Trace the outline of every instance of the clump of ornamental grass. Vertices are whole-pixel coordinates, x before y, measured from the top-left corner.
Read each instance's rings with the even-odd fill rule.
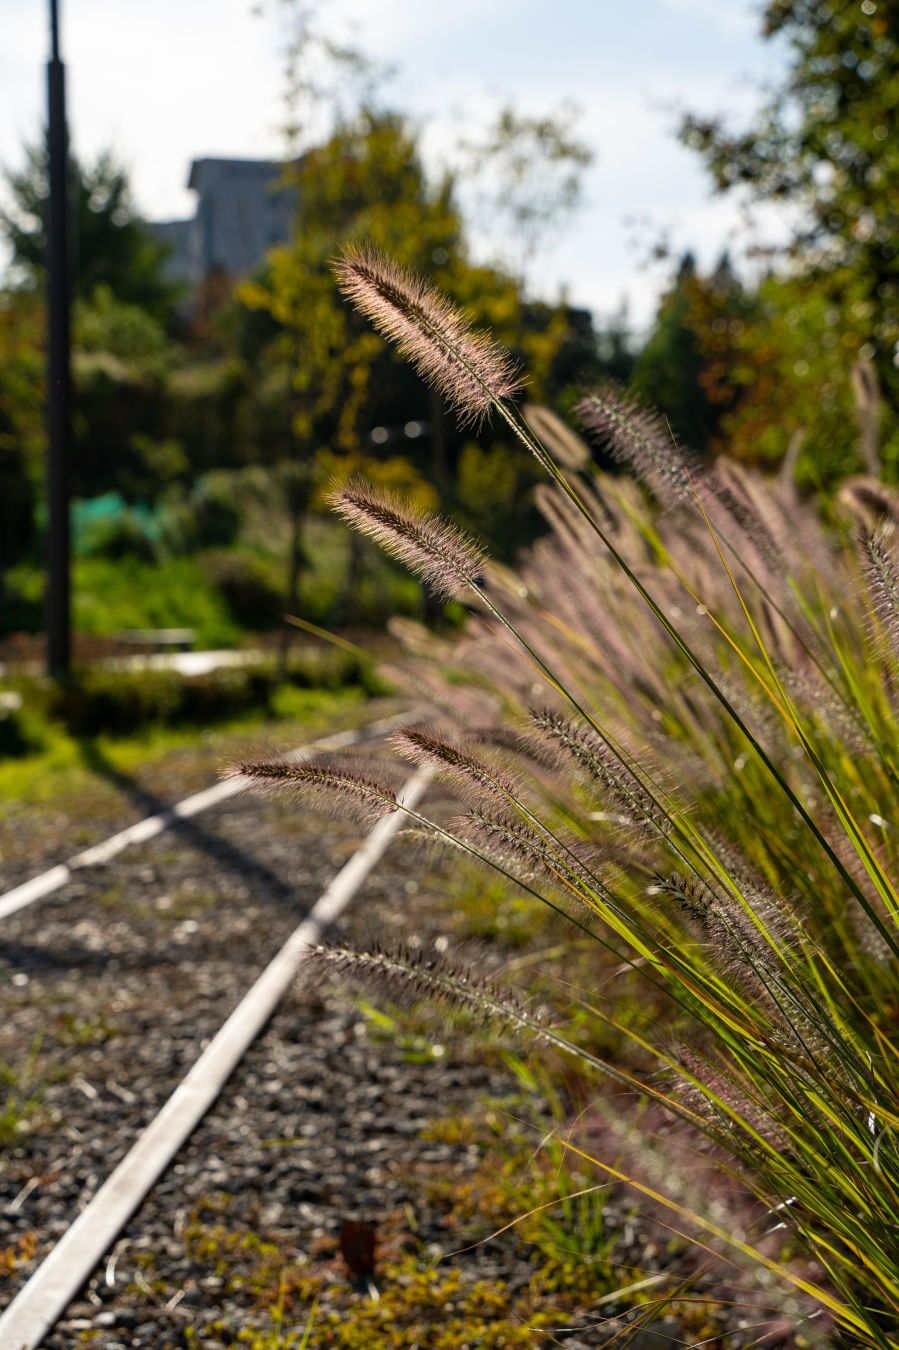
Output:
[[[899,1051],[893,1030],[899,1010],[897,856],[896,652],[899,647],[899,588],[887,510],[871,520],[878,485],[859,483],[848,498],[862,531],[828,532],[786,483],[770,484],[726,462],[711,470],[687,459],[656,416],[613,389],[584,396],[578,412],[587,433],[633,471],[638,482],[601,476],[565,441],[563,468],[537,437],[553,423],[517,412],[509,361],[428,286],[369,250],[346,253],[336,267],[344,291],[468,419],[500,418],[538,459],[550,483],[538,496],[550,529],[515,574],[489,566],[478,546],[454,527],[355,484],[334,489],[331,503],[353,525],[405,560],[438,595],[468,599],[477,611],[453,653],[449,679],[420,679],[427,643],[409,667],[409,687],[430,706],[427,724],[403,732],[397,747],[460,793],[465,812],[450,827],[411,809],[414,828],[495,870],[554,910],[668,1000],[679,1039],[653,1045],[658,1072],[643,1079],[474,978],[397,954],[326,952],[344,973],[407,983],[415,995],[457,1004],[578,1058],[590,1071],[633,1089],[691,1134],[722,1173],[736,1174],[776,1236],[742,1228],[674,1170],[656,1140],[638,1148],[640,1129],[606,1106],[607,1123],[645,1167],[643,1175],[577,1145],[578,1160],[632,1185],[702,1244],[752,1266],[767,1289],[793,1289],[784,1316],[808,1342],[875,1347],[899,1346]],[[375,791],[360,774],[352,790],[328,763],[288,785],[343,799]],[[466,678],[492,720],[473,730],[457,692]],[[597,993],[580,987],[572,1000],[579,1014],[616,1022]],[[278,787],[285,770],[260,763],[247,770],[251,781]],[[615,1029],[648,1046],[639,1019]]]

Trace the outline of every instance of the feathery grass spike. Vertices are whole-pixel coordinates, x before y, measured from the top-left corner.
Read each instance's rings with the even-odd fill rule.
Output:
[[[692,494],[689,475],[685,470],[686,453],[677,446],[667,425],[657,412],[645,408],[631,395],[609,386],[585,396],[576,406],[575,413],[582,423],[617,462],[630,466],[639,478],[665,488],[673,499],[690,499]]]
[[[516,785],[511,778],[463,748],[423,727],[401,729],[394,739],[402,752],[416,763],[429,766],[453,782],[464,795],[478,804],[487,796],[505,802],[517,797]]]
[[[876,611],[890,640],[894,653],[899,653],[899,576],[883,530],[872,532],[862,529],[858,535],[865,575]]]
[[[472,587],[478,586],[485,564],[485,556],[477,544],[460,530],[432,514],[414,510],[396,497],[378,492],[358,479],[345,486],[332,490],[327,499],[332,508],[354,527],[374,540],[390,555],[403,563],[418,576],[442,599],[464,599]]]
[[[326,758],[303,763],[292,763],[282,759],[273,759],[238,762],[225,770],[223,776],[243,778],[248,789],[260,792],[288,792],[305,798],[318,808],[343,817],[350,816],[364,823],[371,823],[399,809],[395,794],[391,787],[350,766]]]
[[[475,330],[454,304],[428,281],[394,262],[371,245],[348,250],[333,264],[342,291],[384,336],[397,343],[400,351],[410,359],[425,380],[437,387],[464,422],[482,423],[496,402],[510,398],[522,385],[509,352],[488,335]]]

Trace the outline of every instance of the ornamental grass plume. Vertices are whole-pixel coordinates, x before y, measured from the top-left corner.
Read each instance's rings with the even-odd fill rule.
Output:
[[[567,919],[572,962],[570,1034],[559,1013],[548,1032],[523,1013],[504,1018],[493,992],[481,1010],[554,1047],[655,1105],[703,1140],[709,1161],[740,1184],[785,1243],[740,1229],[673,1174],[667,1188],[659,1181],[662,1141],[651,1143],[644,1177],[595,1150],[578,1149],[599,1174],[626,1182],[709,1248],[755,1270],[766,1295],[808,1345],[899,1349],[899,1043],[899,890],[899,759],[895,670],[897,562],[890,532],[871,533],[872,502],[889,505],[889,492],[857,489],[844,500],[868,524],[859,546],[850,528],[829,529],[791,488],[722,462],[695,475],[656,417],[609,390],[581,402],[582,419],[636,472],[642,486],[569,463],[563,471],[513,406],[507,367],[475,366],[488,339],[466,348],[468,329],[447,303],[375,254],[361,252],[338,265],[344,288],[472,420],[494,408],[545,467],[552,485],[537,496],[550,528],[514,573],[494,570],[474,544],[445,525],[354,485],[333,495],[339,513],[405,560],[441,596],[477,596],[479,606],[449,658],[440,646],[429,681],[415,681],[429,650],[419,643],[409,681],[422,700],[445,678],[432,701],[433,723],[399,738],[404,754],[433,764],[460,790],[466,813],[451,826],[409,810],[414,829],[485,866]],[[369,968],[440,1000],[467,986],[458,968],[426,981],[407,957],[342,953],[334,960],[352,976]],[[597,1104],[613,1135],[640,1136],[639,1122],[625,1119],[622,1094]],[[492,724],[473,735],[458,690],[467,676]],[[604,993],[624,970],[644,993],[622,1011]]]
[[[303,798],[319,809],[341,817],[349,817],[363,824],[370,825],[399,809],[395,792],[389,784],[374,777],[367,765],[362,767],[345,758],[339,761],[323,755],[306,761],[296,762],[284,758],[246,759],[237,762],[226,768],[224,776],[241,780],[244,788],[258,792],[286,793]]]
[[[486,800],[501,805],[515,800],[519,795],[518,787],[509,776],[457,742],[453,742],[426,727],[407,727],[399,731],[394,739],[400,752],[417,764],[430,767],[455,786],[459,793],[477,805]]]
[[[522,387],[510,354],[488,335],[476,331],[448,298],[422,278],[397,264],[372,246],[347,249],[333,265],[342,292],[366,317],[408,357],[425,380],[434,385],[464,422],[479,423],[486,419],[495,405],[512,397]]]
[[[391,556],[402,562],[441,599],[466,599],[481,579],[485,555],[478,545],[458,528],[443,521],[437,516],[412,509],[398,498],[383,492],[377,493],[358,479],[329,492],[327,499],[332,508],[349,523],[375,541]]]
[[[861,527],[858,538],[866,582],[874,602],[878,621],[889,641],[894,660],[899,656],[899,573],[889,545],[892,527],[889,534],[882,528],[873,532]]]
[[[686,455],[674,442],[669,427],[659,414],[642,406],[635,397],[611,385],[585,395],[575,408],[577,417],[599,446],[607,451],[618,463],[630,467],[637,477],[650,482],[660,496],[664,493],[672,502],[688,498],[691,490],[690,468],[697,476],[699,467],[694,457]]]

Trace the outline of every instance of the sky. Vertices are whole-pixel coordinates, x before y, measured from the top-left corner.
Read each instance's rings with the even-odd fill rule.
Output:
[[[627,303],[631,326],[639,331],[649,323],[673,263],[646,264],[654,244],[665,237],[675,255],[690,247],[704,266],[712,266],[725,246],[738,253],[746,236],[738,203],[714,195],[698,157],[678,144],[675,134],[679,111],[725,114],[738,126],[750,119],[764,85],[776,84],[787,63],[784,50],[760,38],[759,4],[737,0],[514,0],[319,0],[317,21],[332,37],[349,42],[394,72],[382,87],[381,100],[413,117],[420,124],[425,160],[435,173],[451,154],[460,133],[475,139],[505,103],[536,117],[571,101],[581,110],[575,134],[594,151],[577,213],[546,236],[528,271],[529,289],[547,300],[563,293],[604,321]],[[138,209],[150,220],[192,216],[195,202],[186,185],[191,159],[212,156],[280,159],[285,152],[284,49],[290,6],[283,0],[59,0],[70,131],[75,152],[87,163],[110,147],[127,169]],[[45,118],[45,63],[49,54],[48,0],[0,0],[0,167],[20,167],[23,143],[37,141]],[[480,257],[521,258],[515,242],[500,223],[473,233],[473,248]],[[785,222],[768,209],[757,225],[766,239],[784,234]]]

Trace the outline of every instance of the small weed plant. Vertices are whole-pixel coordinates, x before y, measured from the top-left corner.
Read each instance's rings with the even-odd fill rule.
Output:
[[[42,1100],[42,1086],[38,1083],[37,1066],[41,1045],[41,1037],[37,1036],[33,1042],[23,1069],[18,1072],[0,1060],[0,1088],[4,1093],[3,1103],[0,1107],[0,1146],[7,1148],[14,1147],[32,1126],[32,1121],[41,1108]]]
[[[328,948],[322,958],[347,974],[460,1008],[538,1041],[609,1081],[594,1134],[562,1136],[576,1169],[627,1182],[678,1231],[754,1274],[785,1328],[808,1344],[899,1347],[899,1051],[894,1032],[899,1004],[897,856],[899,572],[892,545],[899,500],[873,480],[851,481],[842,496],[857,529],[826,527],[786,482],[763,482],[732,464],[694,465],[655,416],[612,389],[586,395],[577,411],[589,437],[634,473],[600,476],[584,444],[547,415],[517,408],[520,383],[509,357],[426,284],[370,249],[358,249],[335,265],[344,292],[470,423],[496,417],[531,451],[547,476],[539,501],[551,529],[516,573],[498,567],[459,529],[354,480],[333,490],[336,512],[405,563],[441,598],[463,601],[472,613],[462,639],[409,659],[403,678],[432,712],[396,738],[405,757],[431,767],[463,799],[465,813],[449,825],[400,805],[390,780],[332,759],[297,765],[268,759],[234,766],[252,786],[289,789],[373,819],[401,809],[414,829],[483,864],[566,918],[595,947],[598,978],[570,988],[570,1028],[468,968],[393,952]],[[615,1006],[608,971],[639,972],[649,1008],[666,1007],[666,1030]],[[601,1047],[617,1037],[633,1045],[643,1073]],[[585,1036],[585,1015],[615,1035]]]

